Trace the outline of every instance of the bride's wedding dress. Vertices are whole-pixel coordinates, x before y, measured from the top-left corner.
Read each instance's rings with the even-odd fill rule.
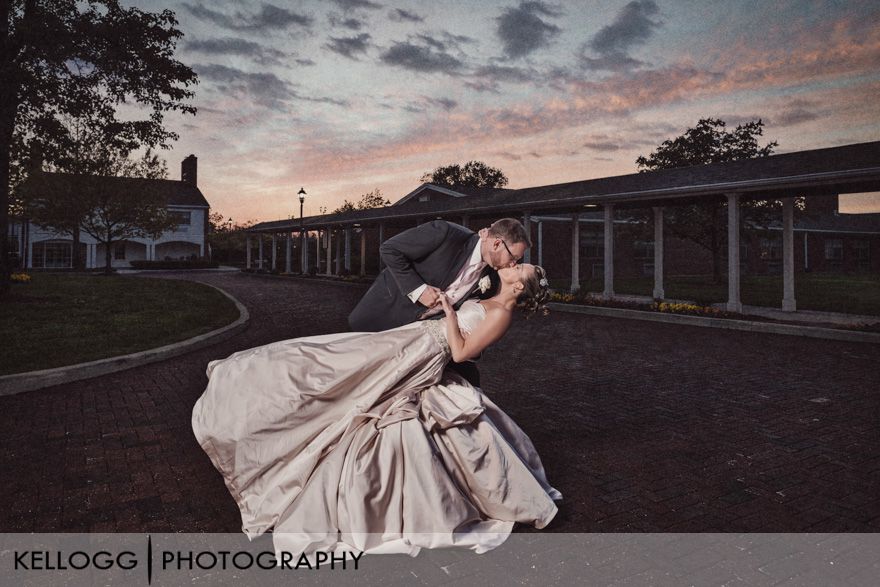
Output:
[[[481,553],[503,543],[517,521],[543,528],[554,517],[561,494],[549,485],[538,455],[527,435],[485,395],[455,373],[443,370],[450,357],[444,319],[415,323],[379,333],[344,333],[287,340],[240,352],[208,365],[209,385],[194,407],[192,421],[197,440],[221,474],[240,509],[244,531],[250,538],[271,530],[276,550],[296,553],[338,549],[416,554],[421,547],[467,546]],[[468,333],[486,316],[482,304],[467,300],[458,312],[460,329]]]

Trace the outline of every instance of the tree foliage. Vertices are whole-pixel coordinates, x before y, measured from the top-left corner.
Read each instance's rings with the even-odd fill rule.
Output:
[[[726,123],[720,119],[707,118],[699,120],[695,127],[687,129],[681,136],[664,141],[656,150],[646,157],[641,155],[635,160],[641,172],[731,161],[769,156],[779,144],[774,140],[761,147],[757,139],[763,135],[763,123],[761,119],[739,125],[732,131],[726,130]],[[708,250],[713,256],[713,280],[720,283],[722,255],[727,243],[726,199],[716,199],[704,203],[667,207],[664,221],[666,229],[676,237],[689,240]],[[764,224],[778,215],[780,207],[777,201],[755,200],[741,202],[743,226],[750,224]]]
[[[172,58],[181,34],[174,13],[168,10],[154,13],[121,6],[118,0],[0,0],[0,110],[0,232],[6,234],[10,209],[21,212],[16,187],[22,184],[28,169],[40,168],[42,162],[67,168],[77,141],[65,119],[82,120],[102,131],[102,142],[119,153],[131,153],[141,147],[165,147],[178,137],[163,126],[165,113],[172,111],[195,113],[195,108],[185,102],[194,95],[189,87],[198,81],[193,70]],[[8,288],[6,238],[0,240],[0,294]],[[28,162],[36,152],[42,161]]]
[[[164,161],[148,149],[142,156],[133,158],[106,145],[95,144],[88,159],[89,167],[96,173],[88,175],[35,173],[30,176],[22,188],[25,193],[29,212],[38,224],[54,227],[67,221],[74,216],[65,207],[71,202],[78,207],[76,224],[66,226],[68,230],[81,229],[105,246],[105,273],[111,273],[113,244],[126,239],[141,237],[157,238],[164,232],[177,227],[177,220],[168,212],[166,194],[159,181],[136,181],[141,180],[161,180],[167,178],[167,167]]]
[[[460,187],[480,187],[501,188],[508,184],[508,179],[501,170],[487,165],[480,161],[469,161],[464,166],[453,164],[438,167],[431,172],[425,173],[419,180],[423,183],[430,183],[451,188]]]
[[[363,210],[387,206],[392,203],[382,195],[380,188],[374,190],[363,194],[357,203],[352,203],[346,199],[341,206],[332,211],[333,214],[356,210]]]

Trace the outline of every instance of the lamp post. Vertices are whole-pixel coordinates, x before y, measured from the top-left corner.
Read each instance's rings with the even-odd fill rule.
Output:
[[[302,186],[298,193],[300,204],[300,220],[301,230],[302,246],[301,251],[302,255],[301,262],[301,274],[307,274],[307,245],[308,241],[304,230],[303,209],[306,192]]]

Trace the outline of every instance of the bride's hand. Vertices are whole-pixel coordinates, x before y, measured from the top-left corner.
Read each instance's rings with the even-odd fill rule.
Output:
[[[442,308],[446,316],[449,317],[451,313],[453,316],[455,312],[449,301],[448,297],[444,293],[440,293],[439,298]]]

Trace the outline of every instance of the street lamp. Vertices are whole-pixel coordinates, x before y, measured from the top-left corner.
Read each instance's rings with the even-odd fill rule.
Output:
[[[302,186],[298,193],[300,204],[300,218],[301,230],[302,246],[301,251],[302,255],[301,264],[301,270],[302,274],[306,274],[307,252],[307,237],[304,230],[303,209],[306,192]]]

